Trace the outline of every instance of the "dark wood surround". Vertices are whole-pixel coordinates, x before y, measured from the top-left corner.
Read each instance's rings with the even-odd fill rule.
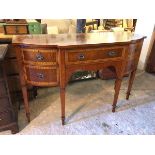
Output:
[[[0,131],[9,130],[11,130],[13,134],[18,132],[17,115],[15,113],[12,103],[12,99],[10,95],[8,80],[6,70],[5,58],[8,47],[8,45],[4,44],[6,45],[2,44],[4,45],[0,45]]]
[[[128,72],[130,76],[126,99],[130,98],[129,97],[132,85],[135,75],[143,42],[145,37],[131,34],[125,32],[123,33],[106,32],[102,33],[78,34],[70,34],[48,35],[31,35],[13,36],[13,44],[15,48],[18,62],[19,66],[20,76],[20,80],[22,88],[27,119],[30,121],[30,115],[27,88],[28,85],[39,86],[60,86],[61,110],[62,124],[65,125],[65,89],[69,80],[71,75],[75,72],[81,70],[97,71],[98,70],[109,67],[113,69],[116,73],[115,90],[114,98],[112,106],[112,112],[115,112],[118,97],[124,72]]]

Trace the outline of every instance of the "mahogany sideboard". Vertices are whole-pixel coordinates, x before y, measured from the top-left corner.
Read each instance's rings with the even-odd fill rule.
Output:
[[[14,133],[17,133],[19,129],[18,130],[17,115],[15,113],[12,103],[12,97],[11,99],[9,88],[7,75],[6,71],[5,58],[7,52],[8,46],[7,44],[1,44],[0,47],[0,131],[7,130],[11,130],[13,134]]]
[[[19,64],[20,78],[21,85],[24,98],[24,102],[26,114],[28,121],[30,121],[30,115],[27,88],[28,85],[37,86],[60,86],[61,112],[61,116],[63,126],[65,123],[65,89],[70,78],[73,73],[77,71],[82,70],[96,71],[105,68],[109,67],[113,69],[116,73],[116,78],[114,90],[115,90],[113,103],[112,106],[112,112],[115,112],[115,110],[122,80],[125,70],[127,70],[130,74],[129,82],[126,99],[130,98],[129,97],[132,85],[135,75],[143,42],[145,37],[126,32],[104,32],[100,33],[78,34],[73,34],[43,35],[30,35],[14,36],[12,43],[15,48],[18,64]]]

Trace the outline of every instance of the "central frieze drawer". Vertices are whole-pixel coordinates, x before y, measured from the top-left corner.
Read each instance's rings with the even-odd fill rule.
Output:
[[[58,84],[58,68],[54,67],[45,67],[29,66],[25,66],[26,78],[27,82],[38,86],[41,85],[53,85],[51,84],[55,85]]]
[[[23,54],[23,59],[25,63],[32,64],[38,64],[45,65],[56,64],[57,60],[57,50],[54,49],[50,50],[44,49],[46,50],[41,49],[37,50],[38,49],[24,49],[22,50]]]
[[[91,49],[87,49],[81,50],[71,51],[71,50],[66,52],[66,56],[67,62],[76,62],[89,61],[100,60],[104,59],[115,58],[122,57],[123,55],[123,48],[119,48],[121,47],[117,48],[106,48],[108,49],[104,48],[100,49],[101,48]]]

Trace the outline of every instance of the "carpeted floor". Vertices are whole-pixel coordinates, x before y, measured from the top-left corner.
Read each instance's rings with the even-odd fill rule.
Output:
[[[68,85],[66,95],[66,120],[67,124],[64,126],[61,125],[60,114],[60,107],[59,88],[57,87],[40,89],[37,99],[30,102],[31,112],[31,117],[32,121],[28,124],[26,121],[23,105],[19,113],[19,124],[20,130],[19,135],[27,134],[48,135],[50,134],[55,135],[55,134],[60,135],[111,135],[117,134],[118,135],[134,135],[141,134],[145,135],[151,134],[155,134],[155,75],[150,74],[143,72],[138,72],[135,79],[130,100],[125,100],[128,78],[124,78],[121,89],[117,106],[116,112],[114,113],[111,112],[114,90],[114,80],[108,80],[104,81],[99,79],[73,83]]]

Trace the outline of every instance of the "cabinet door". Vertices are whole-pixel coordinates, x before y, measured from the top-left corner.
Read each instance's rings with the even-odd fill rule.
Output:
[[[6,26],[5,27],[5,33],[8,34],[16,34],[17,33],[16,30],[16,26],[8,25]]]
[[[17,31],[18,34],[27,34],[28,33],[27,28],[27,26],[18,26]]]

